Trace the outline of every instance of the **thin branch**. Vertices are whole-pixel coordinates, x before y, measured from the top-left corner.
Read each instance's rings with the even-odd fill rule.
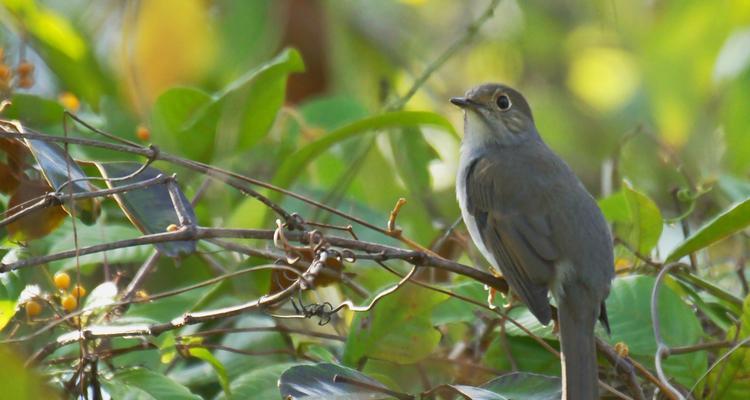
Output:
[[[432,75],[440,67],[457,52],[469,43],[479,32],[482,25],[493,16],[495,11],[501,0],[491,0],[487,7],[480,15],[480,16],[467,27],[466,31],[437,58],[429,64],[415,80],[413,84],[406,94],[386,106],[386,109],[391,110],[401,109],[416,93],[419,89]]]

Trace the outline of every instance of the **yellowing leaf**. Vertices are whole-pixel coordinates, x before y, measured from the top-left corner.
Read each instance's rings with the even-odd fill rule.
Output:
[[[134,33],[127,29],[123,30],[125,44],[134,39],[132,56],[124,49],[121,60],[125,72],[131,70],[138,82],[129,88],[134,98],[147,100],[149,106],[162,91],[172,86],[197,80],[211,67],[215,51],[214,36],[209,19],[208,2],[197,0],[161,0],[141,2]]]

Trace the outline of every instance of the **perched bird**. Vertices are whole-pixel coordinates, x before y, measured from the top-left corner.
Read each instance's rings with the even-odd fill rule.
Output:
[[[488,262],[499,269],[513,291],[543,325],[552,319],[548,293],[552,294],[556,302],[562,354],[563,398],[570,400],[586,400],[599,398],[594,328],[598,318],[609,332],[605,303],[614,276],[613,245],[609,228],[597,204],[567,164],[545,144],[537,131],[529,104],[518,91],[502,84],[484,84],[468,91],[464,97],[454,97],[450,101],[464,110],[465,122],[456,187],[457,195],[463,218],[473,240]]]

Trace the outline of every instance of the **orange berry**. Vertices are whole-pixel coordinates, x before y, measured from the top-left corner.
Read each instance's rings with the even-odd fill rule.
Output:
[[[34,69],[34,65],[31,63],[27,61],[22,61],[17,67],[16,71],[21,78],[26,77],[27,77],[33,73]]]
[[[70,286],[71,280],[70,276],[65,272],[58,272],[53,276],[54,283],[57,288],[62,290],[66,289]]]
[[[86,289],[81,285],[75,285],[71,291],[71,295],[78,299],[84,297],[87,293]]]
[[[77,299],[73,295],[67,294],[62,297],[61,301],[61,305],[65,311],[70,312],[72,312],[77,307],[78,303]]]
[[[138,125],[136,132],[136,135],[138,139],[145,142],[150,140],[150,133],[149,129],[142,125]]]
[[[21,77],[18,82],[18,87],[21,88],[30,88],[33,86],[34,82],[33,78],[28,77]]]
[[[69,92],[62,92],[58,97],[58,102],[66,109],[73,112],[77,112],[80,107],[80,102],[78,98],[73,94]]]
[[[10,80],[12,73],[12,72],[9,66],[5,64],[0,64],[0,81],[6,82]]]
[[[34,317],[40,314],[42,310],[42,305],[38,302],[34,300],[30,300],[25,303],[25,310],[28,317]]]
[[[171,224],[167,226],[166,231],[169,232],[173,232],[179,230],[179,227],[175,224]]]

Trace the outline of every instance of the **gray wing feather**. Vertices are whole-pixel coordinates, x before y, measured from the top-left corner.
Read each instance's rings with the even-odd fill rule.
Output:
[[[554,260],[558,259],[559,254],[551,238],[551,229],[548,219],[542,215],[526,215],[516,210],[504,208],[501,195],[497,191],[500,186],[492,167],[491,161],[485,158],[480,158],[474,162],[468,170],[466,188],[467,210],[476,220],[478,230],[486,248],[491,252],[498,267],[509,282],[511,287],[542,324],[550,322],[551,312],[547,297],[549,280],[554,276]]]

